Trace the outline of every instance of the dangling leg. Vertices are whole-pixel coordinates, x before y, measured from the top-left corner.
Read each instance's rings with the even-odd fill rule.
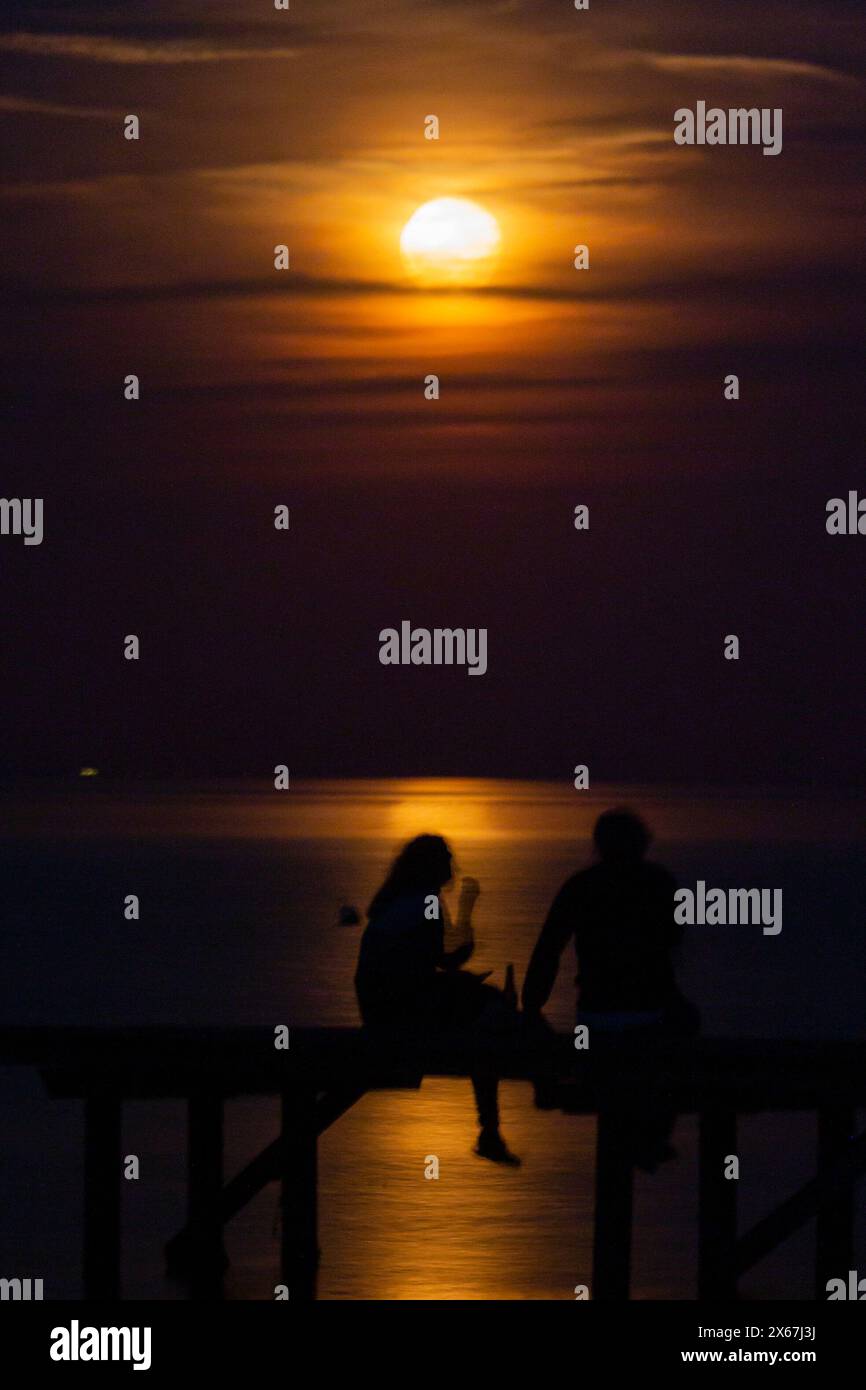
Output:
[[[480,1130],[474,1153],[492,1161],[516,1166],[521,1161],[509,1151],[499,1131],[498,1088],[498,1073],[494,1063],[483,1054],[490,1048],[490,1033],[485,1025],[487,1019],[501,1013],[502,993],[491,986],[480,984],[475,977],[458,971],[448,975],[437,974],[435,987],[436,1013],[440,1025],[449,1030],[449,1036],[459,1036],[466,1047],[474,1053],[470,1076],[473,1088]]]
[[[492,1068],[477,1063],[471,1077],[478,1115],[480,1130],[475,1150],[477,1155],[495,1162],[518,1166],[521,1160],[509,1150],[499,1131],[498,1078]]]
[[[471,1078],[481,1131],[499,1132],[498,1079],[488,1069],[476,1066]]]

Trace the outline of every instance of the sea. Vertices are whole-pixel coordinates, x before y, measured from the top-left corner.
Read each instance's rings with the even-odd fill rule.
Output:
[[[866,1037],[866,862],[862,798],[774,789],[603,786],[577,791],[569,784],[449,778],[297,781],[279,792],[269,782],[123,783],[99,775],[2,787],[0,846],[3,910],[0,1018],[5,1025],[356,1025],[358,1017],[352,981],[362,927],[345,924],[347,906],[362,913],[401,844],[422,830],[445,835],[453,848],[458,872],[479,879],[473,966],[501,985],[509,962],[520,980],[551,900],[566,877],[592,861],[592,826],[603,809],[625,805],[642,815],[655,836],[649,856],[669,868],[682,886],[782,889],[782,931],[769,936],[756,924],[688,927],[677,967],[682,989],[699,1006],[706,1035],[754,1039]],[[519,1169],[496,1167],[474,1156],[474,1110],[468,1081],[430,1078],[417,1091],[370,1092],[320,1139],[320,1298],[328,1300],[559,1300],[591,1282],[595,1120],[535,1109],[528,1084],[501,1084],[502,1132],[523,1163]],[[46,1298],[80,1297],[82,1119],[80,1102],[51,1099],[34,1070],[0,1068],[2,1216],[0,1220],[0,1276],[43,1278]],[[180,1102],[133,1102],[124,1107],[124,1154],[138,1157],[139,1178],[123,1182],[123,1297],[177,1300],[186,1292],[166,1278],[161,1247],[186,1218],[185,1109]],[[696,1122],[684,1116],[675,1131],[676,1158],[653,1175],[636,1176],[632,1297],[646,1300],[693,1299],[696,1293]],[[739,1129],[739,1221],[743,1231],[815,1173],[815,1115],[745,1116]],[[278,1193],[271,1184],[227,1225],[228,1299],[272,1299],[279,1279]],[[744,1298],[811,1300],[814,1228],[806,1225],[740,1281]],[[226,1175],[232,1175],[277,1135],[276,1101],[240,1098],[226,1105]],[[566,952],[547,1016],[557,1027],[572,1028],[575,1003],[573,954]],[[124,911],[130,894],[140,902],[137,920]]]

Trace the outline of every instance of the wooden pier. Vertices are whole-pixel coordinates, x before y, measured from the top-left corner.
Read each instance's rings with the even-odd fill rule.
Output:
[[[738,1278],[808,1220],[817,1219],[815,1298],[826,1299],[826,1282],[854,1267],[853,1237],[856,1181],[866,1170],[866,1133],[855,1134],[855,1111],[866,1106],[866,1041],[781,1041],[703,1039],[638,1047],[624,1038],[610,1038],[578,1053],[570,1036],[520,1034],[483,1043],[483,1059],[505,1079],[536,1081],[542,1107],[598,1117],[592,1299],[627,1300],[630,1288],[633,1168],[624,1136],[630,1114],[649,1097],[678,1114],[697,1113],[699,1122],[698,1297],[709,1302],[736,1299]],[[193,1298],[221,1297],[223,1224],[272,1179],[282,1183],[281,1279],[294,1300],[314,1298],[317,1260],[317,1137],[369,1090],[419,1088],[424,1076],[467,1076],[480,1055],[477,1038],[393,1048],[357,1029],[292,1028],[288,1050],[275,1049],[273,1032],[263,1029],[95,1029],[22,1027],[0,1030],[0,1064],[36,1067],[52,1096],[82,1099],[85,1117],[83,1279],[86,1299],[109,1300],[120,1298],[122,1106],[128,1100],[184,1098],[188,1105],[188,1225],[182,1237]],[[772,1111],[811,1111],[816,1117],[816,1176],[743,1235],[737,1229],[737,1181],[725,1177],[726,1157],[737,1152],[737,1116]],[[281,1130],[273,1143],[226,1184],[223,1170],[223,1115],[225,1099],[256,1095],[281,1097]]]

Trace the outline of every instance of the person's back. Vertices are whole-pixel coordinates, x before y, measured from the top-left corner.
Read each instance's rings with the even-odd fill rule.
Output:
[[[675,881],[661,866],[643,862],[609,863],[604,861],[574,875],[563,888],[558,910],[568,919],[578,959],[578,1000],[581,1010],[594,1012],[651,1011],[665,1008],[676,990],[671,954],[682,933],[673,920]]]
[[[441,920],[429,920],[425,912],[426,896],[422,893],[406,893],[392,900],[370,919],[362,937],[355,982],[360,1011],[365,1022],[394,1020],[409,1013],[430,989],[443,953],[443,925]]]
[[[556,977],[560,956],[568,942],[573,941],[578,963],[577,982],[581,1014],[621,1016],[624,1024],[648,1021],[646,1016],[663,1014],[675,1005],[678,997],[671,955],[683,932],[674,919],[676,880],[662,867],[643,860],[651,837],[640,819],[629,811],[615,810],[600,816],[593,835],[600,860],[594,865],[573,875],[561,888],[552,905],[532,955],[523,988],[523,1008],[529,1014],[538,1013],[547,1002]]]
[[[642,1056],[656,1041],[693,1036],[699,1028],[699,1013],[678,993],[671,955],[683,932],[674,919],[676,881],[666,870],[643,859],[651,837],[640,819],[626,810],[614,810],[601,815],[593,832],[599,862],[573,875],[562,887],[553,902],[531,958],[522,993],[524,1013],[538,1016],[551,994],[563,948],[572,940],[577,954],[578,1019],[604,1040],[631,1038]],[[660,1162],[675,1156],[670,1140],[676,1114],[649,1093],[641,1097],[629,1112],[625,1131],[633,1162],[652,1173]],[[548,1080],[541,1072],[536,1083],[536,1104],[549,1109]],[[594,1046],[588,1056],[597,1056],[600,1050]]]

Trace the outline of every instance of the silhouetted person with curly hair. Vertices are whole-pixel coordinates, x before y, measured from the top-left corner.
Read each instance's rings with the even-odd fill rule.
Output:
[[[452,880],[453,862],[450,847],[441,836],[424,834],[410,841],[399,853],[368,909],[368,924],[362,937],[355,983],[364,1025],[399,1046],[402,1039],[420,1043],[453,1030],[480,1034],[489,1023],[495,1027],[507,1013],[506,1000],[500,991],[483,983],[483,978],[461,970],[475,948],[470,914],[481,889],[475,879],[463,878],[456,923],[452,925],[441,891]],[[494,1071],[479,1062],[472,1075],[480,1128],[475,1153],[496,1162],[516,1164],[519,1160],[509,1151],[499,1131],[498,1082]]]

